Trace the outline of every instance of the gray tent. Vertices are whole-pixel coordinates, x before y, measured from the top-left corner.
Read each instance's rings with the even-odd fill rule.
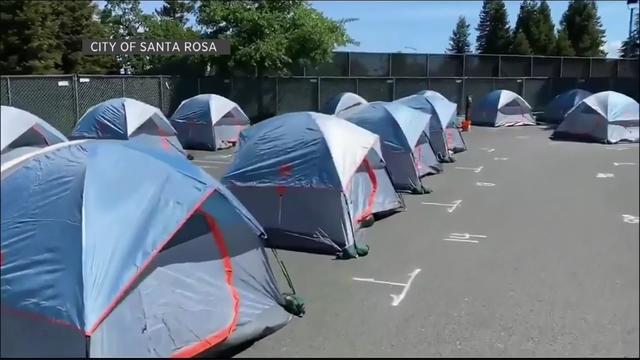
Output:
[[[473,125],[498,127],[504,126],[536,125],[535,121],[531,113],[531,107],[525,100],[516,93],[506,90],[494,90],[472,105],[471,118]]]
[[[455,153],[466,151],[466,144],[457,125],[457,104],[448,100],[448,99],[438,92],[430,90],[419,91],[417,95],[420,95],[426,98],[432,105],[436,116],[443,125],[446,137],[448,149]]]
[[[264,235],[262,228],[233,195],[202,170],[185,159],[140,143],[111,140],[77,140],[50,146],[3,164],[1,172],[1,282],[2,310],[0,354],[4,357],[141,357],[189,357],[205,352],[216,354],[228,347],[267,336],[287,324],[292,317],[284,308],[287,299],[280,292],[262,244]]]
[[[574,107],[566,114],[565,118],[556,129],[552,135],[553,139],[570,139],[591,141],[607,143],[634,142],[639,142],[639,105],[637,101],[625,95],[612,91],[605,91],[587,97]]]
[[[178,138],[185,149],[202,150],[215,150],[230,147],[238,140],[239,133],[250,124],[250,120],[237,104],[221,96],[210,94],[201,94],[183,101],[170,119],[171,125],[177,130]]]
[[[558,124],[563,121],[565,116],[568,112],[570,110],[584,99],[593,94],[588,91],[580,89],[573,89],[557,95],[547,106],[542,117],[545,122]]]
[[[40,148],[62,142],[68,141],[65,136],[45,121],[33,114],[17,108],[3,105],[0,112],[0,150],[2,163],[25,154],[39,150]]]
[[[129,98],[114,98],[90,107],[78,121],[68,139],[107,139],[130,140],[141,142],[153,147],[160,147],[166,150],[186,154],[177,137],[177,133],[160,109],[137,100]]]
[[[395,188],[399,191],[410,191],[416,193],[431,192],[422,185],[420,178],[434,171],[441,171],[441,168],[429,143],[425,129],[430,119],[429,115],[399,103],[372,102],[364,105],[360,105],[340,113],[339,116],[351,122],[380,136],[382,143],[382,150]]]
[[[323,106],[320,112],[326,114],[332,115],[336,115],[340,112],[346,110],[355,106],[368,103],[365,99],[358,95],[354,93],[348,92],[344,92],[336,95],[329,99]]]
[[[370,224],[375,214],[394,212],[404,207],[401,197],[395,192],[388,175],[380,149],[379,137],[342,119],[333,116],[312,112],[293,112],[270,118],[244,130],[241,134],[234,160],[223,180],[225,184],[252,213],[264,227],[268,235],[268,244],[272,247],[314,253],[334,254],[346,258],[364,255],[360,229]]]

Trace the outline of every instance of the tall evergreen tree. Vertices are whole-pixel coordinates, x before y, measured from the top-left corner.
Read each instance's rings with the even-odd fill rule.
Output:
[[[502,0],[484,0],[482,9],[480,15],[480,19],[476,29],[478,33],[476,40],[476,48],[479,53],[484,54],[505,54],[509,52],[511,39],[506,6]]]
[[[514,42],[519,33],[522,33],[526,39],[531,49],[535,49],[538,44],[538,33],[537,24],[538,20],[537,15],[538,8],[536,0],[523,0],[521,3],[517,19],[512,35],[513,40]],[[521,40],[519,46],[523,45]]]
[[[590,57],[604,56],[606,53],[603,48],[605,36],[605,32],[602,26],[601,20],[597,12],[597,6],[594,0],[570,0],[568,7],[563,15],[560,23],[561,29],[566,31],[569,40],[576,55]]]
[[[62,49],[56,37],[57,29],[60,23],[55,14],[56,3],[51,2],[30,0],[24,1],[2,0],[0,4],[0,19],[2,24],[0,32],[0,73],[5,74],[43,74],[58,73],[57,67],[61,64]]]
[[[532,53],[530,45],[523,31],[520,29],[514,38],[510,48],[510,53],[516,55],[529,55]]]
[[[536,27],[537,39],[536,44],[533,44],[533,53],[537,55],[553,55],[556,40],[555,31],[555,26],[551,14],[551,10],[546,0],[542,0],[539,5],[537,11]]]
[[[465,16],[459,16],[456,26],[451,35],[449,39],[449,46],[447,52],[455,54],[463,54],[471,52],[471,46],[469,40],[469,35],[470,25],[466,21]]]
[[[567,33],[565,29],[559,29],[557,37],[553,50],[553,54],[557,56],[575,56],[575,52],[569,39]]]
[[[635,27],[629,37],[623,42],[619,52],[620,57],[625,58],[636,58],[640,57],[640,14],[636,12],[635,21]]]
[[[57,32],[56,37],[61,44],[63,51],[60,67],[63,73],[102,73],[116,67],[113,56],[105,55],[96,56],[94,55],[87,56],[82,54],[82,39],[95,39],[104,38],[106,34],[102,25],[97,19],[98,10],[97,5],[90,0],[76,0],[74,1],[61,1],[56,7],[56,15],[60,22]]]
[[[195,3],[190,0],[165,0],[163,5],[155,11],[157,15],[162,18],[166,18],[174,20],[184,25],[188,22],[188,15],[192,13],[195,9]]]

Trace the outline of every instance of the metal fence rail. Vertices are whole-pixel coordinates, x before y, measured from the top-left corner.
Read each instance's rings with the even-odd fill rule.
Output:
[[[581,88],[593,92],[613,90],[638,99],[638,60],[574,58],[422,54],[384,54],[336,53],[335,62],[312,69],[298,68],[302,76],[268,77],[261,80],[249,77],[222,78],[218,77],[189,78],[165,76],[97,76],[93,75],[5,76],[0,77],[0,99],[2,104],[14,106],[31,112],[41,117],[66,134],[70,133],[79,117],[92,106],[107,99],[118,97],[130,97],[160,108],[169,117],[183,100],[201,93],[215,93],[236,101],[254,121],[281,113],[295,111],[315,111],[334,94],[346,91],[358,93],[369,101],[389,101],[427,89],[436,90],[459,105],[459,112],[463,111],[464,99],[469,96],[476,100],[494,89],[507,89],[522,95],[536,111],[540,110],[557,94],[573,88]]]

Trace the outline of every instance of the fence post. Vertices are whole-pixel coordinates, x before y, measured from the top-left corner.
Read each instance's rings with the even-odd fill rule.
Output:
[[[11,90],[10,81],[10,77],[7,77],[7,89],[8,105],[10,106],[12,105],[11,96]]]
[[[276,77],[275,80],[275,112],[277,116],[279,113],[279,77]]]
[[[530,70],[529,77],[533,77],[534,71],[533,72],[534,66],[534,56],[530,56]]]
[[[430,54],[426,54],[425,56],[426,56],[425,73],[425,77],[429,78],[430,62]]]
[[[123,97],[127,96],[125,94],[125,78],[123,77],[121,77],[121,85],[122,97]]]
[[[347,76],[350,77],[351,77],[351,52],[346,53],[348,54],[348,62],[347,66],[348,66]]]
[[[390,52],[388,55],[389,59],[388,60],[389,69],[387,75],[389,77],[393,76],[392,75],[392,55]]]
[[[588,77],[591,78],[592,76],[592,65],[593,59],[591,56],[589,59],[589,68]]]
[[[320,81],[321,83],[321,78],[319,75],[317,78],[317,88],[316,111],[318,111],[320,110],[321,102],[320,104],[321,98],[321,86]]]
[[[563,62],[564,58],[565,57],[560,57],[560,67],[559,76],[560,78],[563,77],[563,73],[564,61]]]
[[[160,107],[161,111],[165,112],[164,103],[164,93],[163,89],[164,85],[163,81],[163,77],[161,74],[158,79],[159,79],[159,83],[160,89],[159,87],[160,101]]]
[[[75,117],[74,126],[80,116],[79,111],[79,106],[78,87],[78,83],[79,83],[78,79],[77,74],[73,74],[72,76],[72,80],[74,88],[74,92],[75,112]]]
[[[498,73],[496,77],[501,78],[502,78],[501,67],[502,67],[501,62],[502,56],[498,55]],[[495,85],[495,79],[494,81],[494,87]]]

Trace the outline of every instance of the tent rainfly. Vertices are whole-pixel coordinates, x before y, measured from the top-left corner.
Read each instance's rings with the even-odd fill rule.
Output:
[[[574,107],[566,114],[565,118],[558,126],[552,135],[552,139],[567,139],[591,141],[611,144],[623,142],[639,142],[639,105],[637,101],[625,95],[612,91],[605,91],[587,97]]]
[[[448,99],[438,92],[430,90],[419,91],[417,95],[422,95],[432,104],[435,114],[442,124],[445,132],[448,149],[454,153],[466,151],[466,144],[458,127],[457,114],[457,104],[448,100]],[[445,119],[444,123],[442,119]]]
[[[351,92],[344,92],[336,95],[331,98],[325,103],[320,112],[326,114],[332,115],[336,115],[342,111],[346,110],[355,106],[368,103],[367,100],[356,94]]]
[[[358,106],[343,112],[339,116],[351,122],[380,136],[382,143],[382,152],[390,172],[392,181],[396,190],[422,194],[432,192],[421,184],[421,177],[442,170],[429,144],[429,140],[425,131],[430,120],[430,116],[412,108],[396,102],[373,102]]]
[[[0,354],[4,357],[192,357],[203,353],[216,354],[229,347],[266,336],[287,324],[292,315],[285,309],[289,296],[280,293],[262,243],[264,235],[262,228],[234,196],[202,170],[185,159],[140,143],[111,140],[76,140],[51,146],[3,164],[1,174],[1,277],[2,314]]]
[[[224,183],[252,213],[264,227],[268,235],[268,243],[271,247],[311,253],[334,254],[343,259],[366,255],[368,249],[363,243],[364,229],[374,222],[374,215],[386,215],[405,208],[402,199],[394,190],[386,169],[380,148],[380,138],[374,134],[334,116],[312,112],[295,112],[281,115],[265,120],[243,131],[233,162],[223,179]]]
[[[213,94],[201,94],[183,101],[169,120],[178,133],[178,138],[185,149],[200,150],[216,150],[230,147],[237,142],[240,131],[250,125],[250,120],[240,107],[229,99]]]
[[[477,102],[472,105],[471,118],[473,125],[497,127],[509,126],[536,125],[535,121],[531,113],[531,107],[525,100],[516,93],[506,90],[494,90]]]
[[[185,153],[177,137],[177,133],[160,109],[137,100],[129,98],[115,98],[100,103],[88,109],[78,121],[69,138],[73,140],[80,139],[104,139],[133,140],[155,147],[161,146],[166,150],[173,150],[185,155]]]
[[[581,89],[574,89],[558,95],[549,103],[545,109],[543,116],[542,116],[545,122],[558,124],[563,121],[566,114],[570,110],[584,99],[592,95],[592,93]]]
[[[1,162],[3,163],[27,153],[36,151],[43,147],[59,143],[68,141],[66,137],[56,129],[45,121],[32,113],[14,107],[2,105],[0,112],[0,144]]]

